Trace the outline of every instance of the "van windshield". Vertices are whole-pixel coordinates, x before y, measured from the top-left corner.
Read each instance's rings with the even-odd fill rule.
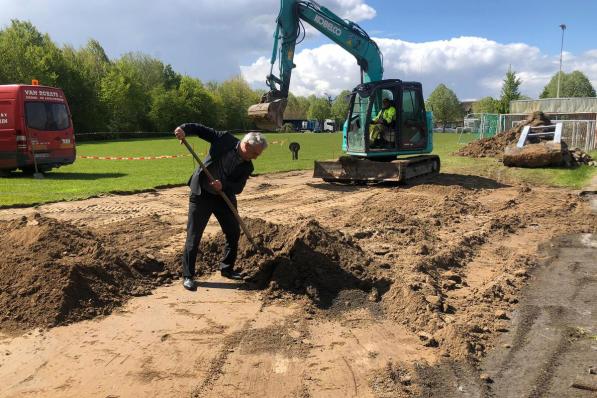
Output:
[[[70,124],[69,119],[68,112],[65,104],[57,103],[35,102],[26,102],[25,105],[27,125],[29,127],[37,130],[52,131],[64,130],[68,128]]]

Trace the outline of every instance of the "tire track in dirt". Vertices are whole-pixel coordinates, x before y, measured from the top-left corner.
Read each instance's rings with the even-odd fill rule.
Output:
[[[238,348],[243,338],[255,320],[254,318],[253,320],[247,321],[239,331],[233,333],[226,337],[222,343],[222,347],[211,363],[204,379],[200,385],[192,389],[191,394],[191,398],[201,398],[210,392],[214,385],[222,375],[222,370],[228,359],[231,352]]]
[[[583,397],[587,394],[569,387],[576,381],[581,380],[581,385],[591,385],[591,380],[581,378],[588,366],[592,365],[591,342],[586,335],[597,329],[597,316],[590,311],[597,299],[597,279],[585,277],[594,273],[597,262],[597,250],[583,243],[580,237],[569,236],[552,241],[551,246],[544,245],[543,250],[549,251],[550,259],[533,273],[533,282],[522,298],[520,307],[514,314],[512,326],[514,330],[501,337],[502,346],[483,360],[483,366],[496,381],[490,388],[495,396],[522,396],[535,398],[556,396]]]

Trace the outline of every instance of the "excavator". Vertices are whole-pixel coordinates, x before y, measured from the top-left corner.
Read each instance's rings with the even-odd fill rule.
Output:
[[[328,182],[364,182],[403,181],[426,174],[439,173],[440,159],[435,155],[429,155],[433,150],[432,129],[432,114],[426,111],[420,82],[408,82],[397,79],[383,79],[383,56],[378,46],[360,26],[353,22],[341,18],[325,7],[313,1],[293,0],[281,0],[275,33],[270,72],[266,79],[266,83],[270,90],[264,94],[259,104],[252,105],[248,110],[248,114],[258,127],[265,130],[273,130],[282,126],[289,90],[296,44],[301,42],[305,33],[303,20],[354,56],[360,68],[360,84],[351,92],[349,109],[343,128],[342,148],[346,155],[334,161],[315,161],[314,176]],[[385,123],[375,141],[371,137],[372,126],[384,103],[396,109],[396,117]],[[273,74],[275,61],[279,59],[279,77]]]

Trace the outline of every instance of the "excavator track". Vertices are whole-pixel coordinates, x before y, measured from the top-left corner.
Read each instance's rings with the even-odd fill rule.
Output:
[[[350,182],[403,182],[420,176],[439,173],[440,167],[440,158],[436,155],[422,155],[403,159],[399,159],[391,161],[377,161],[349,156],[344,156],[335,161],[315,161],[314,172],[313,177],[322,179],[327,182],[349,183]]]

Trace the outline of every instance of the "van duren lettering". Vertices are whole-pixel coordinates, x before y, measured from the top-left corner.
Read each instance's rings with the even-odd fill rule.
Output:
[[[29,89],[25,89],[24,92],[27,100],[28,99],[51,100],[57,100],[61,101],[63,100],[60,94],[55,91],[45,90]]]
[[[8,114],[4,113],[0,113],[0,124],[8,124]]]

